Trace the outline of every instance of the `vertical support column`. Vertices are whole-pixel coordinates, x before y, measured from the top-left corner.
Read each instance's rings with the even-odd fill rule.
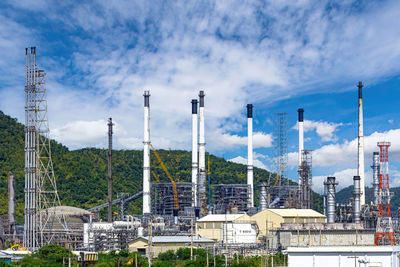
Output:
[[[358,119],[359,117],[358,126],[358,176],[360,176],[360,204],[361,206],[365,205],[365,189],[364,168],[364,146],[363,125],[363,110],[362,91],[363,85],[361,81],[360,81],[358,85]]]
[[[112,222],[112,174],[112,143],[113,125],[112,118],[109,118],[108,123],[108,222]]]
[[[199,111],[200,115],[199,128],[199,174],[198,187],[198,191],[199,197],[198,195],[199,206],[201,210],[201,216],[205,216],[207,214],[206,191],[206,181],[205,148],[205,134],[204,111],[204,98],[205,96],[204,91],[200,91],[199,94]]]
[[[354,176],[353,180],[354,182],[353,197],[354,195],[354,210],[353,208],[354,214],[353,212],[354,222],[356,223],[360,223],[360,193],[361,195],[360,188],[360,177],[358,176]]]
[[[198,190],[197,185],[198,187],[198,119],[197,110],[198,100],[196,99],[192,99],[191,104],[192,102],[192,174],[193,196],[193,201],[192,206],[195,207],[197,206]]]
[[[248,132],[248,149],[247,170],[247,183],[249,187],[248,197],[249,199],[248,203],[248,207],[249,209],[254,207],[254,200],[253,179],[253,105],[248,103],[247,108]]]
[[[150,95],[149,91],[145,91],[143,97],[144,95],[144,136],[143,167],[143,214],[150,214],[151,212],[150,184],[150,127],[149,125],[150,121],[150,110],[149,99]]]

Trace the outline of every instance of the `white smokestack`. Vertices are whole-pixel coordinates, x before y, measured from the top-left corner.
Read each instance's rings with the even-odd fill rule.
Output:
[[[143,163],[143,214],[151,214],[151,207],[150,186],[150,130],[149,124],[150,118],[150,114],[149,99],[150,95],[149,91],[145,91],[144,94],[144,142]]]
[[[206,176],[205,153],[205,136],[204,113],[204,95],[205,97],[204,91],[200,91],[199,96],[200,100],[199,107],[199,113],[200,118],[199,127],[199,169],[198,192],[198,196],[199,206],[201,210],[201,215],[203,216],[207,214],[206,191]]]
[[[302,155],[304,148],[304,136],[303,123],[304,110],[301,108],[299,108],[298,111],[298,129],[299,139],[298,150],[299,148],[298,155],[298,167],[299,169],[298,174],[299,176],[298,183],[300,187],[302,183],[302,178],[300,173],[300,169],[302,164]]]
[[[247,108],[248,128],[248,152],[247,173],[247,183],[249,186],[249,200],[248,207],[250,208],[254,207],[254,200],[253,179],[253,109],[253,105],[248,103]]]
[[[358,172],[357,174],[360,178],[360,204],[362,207],[365,203],[365,189],[364,168],[364,146],[363,125],[363,114],[362,93],[362,89],[363,85],[361,81],[360,81],[358,85],[358,113],[359,117],[358,130]]]
[[[192,173],[193,195],[193,201],[192,206],[195,207],[197,206],[197,187],[198,181],[197,183],[198,177],[198,121],[197,108],[198,102],[196,98],[191,101],[192,105]]]

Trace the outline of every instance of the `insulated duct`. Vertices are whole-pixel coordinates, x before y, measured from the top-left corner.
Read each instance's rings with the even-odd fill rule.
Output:
[[[353,180],[354,182],[354,187],[353,191],[354,201],[353,214],[354,222],[356,223],[360,223],[360,193],[361,195],[360,186],[360,180],[361,180],[359,176],[354,176]]]
[[[15,207],[15,184],[14,175],[10,172],[8,175],[8,212],[9,230],[9,234],[13,236],[11,236],[12,240],[15,240],[16,236],[16,232]]]
[[[151,214],[151,207],[150,186],[150,128],[149,124],[150,120],[150,110],[149,99],[150,95],[149,91],[145,91],[143,97],[144,95],[144,136],[143,167],[143,214]]]
[[[253,105],[248,103],[247,107],[248,129],[248,149],[247,170],[247,183],[249,187],[248,198],[249,198],[248,207],[249,209],[254,207],[254,201],[253,170]]]

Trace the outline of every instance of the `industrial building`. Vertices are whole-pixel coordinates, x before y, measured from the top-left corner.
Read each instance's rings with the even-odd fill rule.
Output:
[[[192,246],[194,248],[204,248],[212,246],[215,242],[215,241],[205,237],[193,236],[154,236],[149,242],[149,238],[144,236],[140,236],[130,242],[129,243],[129,252],[138,252],[142,255],[145,256],[149,254],[149,244],[151,244],[151,253],[153,257],[157,257],[160,253],[165,252],[169,250],[177,251],[178,249]]]

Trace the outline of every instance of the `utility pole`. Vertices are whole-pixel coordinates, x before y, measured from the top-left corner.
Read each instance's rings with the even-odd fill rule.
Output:
[[[108,123],[108,222],[112,222],[112,141],[113,127],[112,118],[109,118]]]
[[[193,260],[193,218],[191,218],[191,239],[190,254],[190,259]]]

